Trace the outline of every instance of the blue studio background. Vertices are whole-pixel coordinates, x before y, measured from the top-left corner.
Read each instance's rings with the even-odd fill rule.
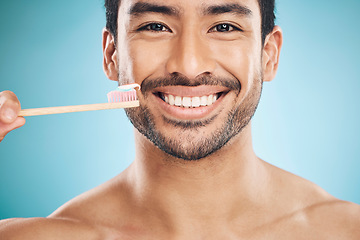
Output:
[[[284,43],[278,75],[273,82],[264,84],[263,97],[253,123],[255,149],[260,158],[312,181],[339,198],[360,204],[360,148],[360,111],[357,105],[360,99],[360,33],[357,28],[360,22],[360,0],[347,0],[341,1],[277,0],[277,22],[284,30]],[[111,110],[35,117],[28,117],[25,126],[9,134],[0,145],[0,218],[46,216],[67,201],[115,176],[129,165],[134,157],[132,127],[122,110]],[[102,0],[51,1],[45,0],[0,1],[0,90],[11,90],[17,94],[24,108],[68,105],[106,102],[106,93],[116,87],[116,83],[108,80],[103,73],[102,66],[101,31],[106,22]]]

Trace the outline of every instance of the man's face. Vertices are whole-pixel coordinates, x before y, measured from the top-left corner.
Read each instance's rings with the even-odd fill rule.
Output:
[[[141,107],[125,110],[131,121],[140,132],[162,150],[173,156],[188,160],[200,159],[214,152],[222,147],[248,124],[255,111],[261,94],[262,76],[260,11],[257,0],[235,0],[231,1],[221,0],[123,0],[119,9],[118,30],[118,42],[119,82],[124,83],[136,81],[143,89],[138,93]]]

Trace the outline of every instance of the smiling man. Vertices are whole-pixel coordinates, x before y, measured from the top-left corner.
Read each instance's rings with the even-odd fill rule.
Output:
[[[136,158],[129,168],[108,182],[66,203],[47,218],[9,219],[0,222],[0,239],[232,239],[360,239],[360,209],[358,205],[336,199],[314,184],[265,162],[255,155],[252,145],[250,122],[259,102],[263,82],[272,80],[276,74],[282,42],[281,28],[274,26],[274,2],[270,0],[145,0],[106,0],[107,25],[103,33],[104,70],[109,79],[125,84],[135,82],[142,86],[138,94],[141,107],[125,110],[135,128]],[[11,117],[10,113],[19,111],[20,105],[15,95],[9,91],[1,93],[0,125],[2,138],[10,131],[24,124],[24,118]]]

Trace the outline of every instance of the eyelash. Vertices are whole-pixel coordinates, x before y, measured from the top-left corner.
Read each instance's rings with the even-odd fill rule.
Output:
[[[161,23],[153,22],[154,23],[150,23],[143,26],[140,26],[136,31],[140,32],[142,31],[161,32],[172,32],[170,28],[165,25]],[[238,27],[235,27],[234,25],[226,23],[220,23],[222,24],[218,24],[212,27],[208,32],[227,32],[240,31],[242,32],[243,30]],[[152,27],[159,27],[167,29],[165,30],[155,30],[150,28]],[[217,28],[219,27],[225,27],[229,29],[231,29],[226,31],[221,31]]]
[[[209,31],[210,32],[219,32],[226,33],[236,31],[242,31],[240,32],[244,31],[240,28],[228,23],[221,23],[219,24],[218,24],[212,27]],[[217,28],[220,27],[225,27],[231,29],[226,31],[221,31]]]
[[[169,27],[168,27],[165,25],[161,23],[153,22],[154,23],[150,23],[143,26],[140,26],[136,31],[140,32],[143,31],[160,32],[172,32]],[[155,25],[157,25],[156,27],[166,28],[165,29],[167,30],[155,30],[150,28],[153,26],[155,27]]]

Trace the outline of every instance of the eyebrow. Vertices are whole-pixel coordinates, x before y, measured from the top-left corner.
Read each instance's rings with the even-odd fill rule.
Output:
[[[139,15],[147,13],[158,13],[171,16],[179,16],[179,11],[176,9],[172,7],[161,5],[156,4],[152,3],[140,2],[138,2],[131,6],[129,13],[131,15]]]
[[[226,13],[231,13],[243,16],[249,17],[252,15],[252,11],[247,7],[246,6],[235,3],[228,3],[230,4],[213,5],[206,8],[203,13],[205,15],[218,15]]]

